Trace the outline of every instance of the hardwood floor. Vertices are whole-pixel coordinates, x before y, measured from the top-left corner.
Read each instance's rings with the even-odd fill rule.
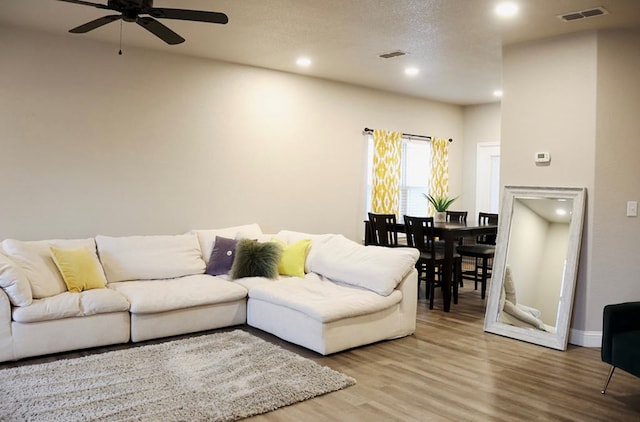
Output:
[[[429,310],[425,299],[419,299],[417,329],[414,335],[401,339],[379,343],[325,357],[277,340],[256,330],[249,330],[317,362],[348,374],[358,380],[355,386],[263,415],[253,417],[253,421],[399,421],[640,421],[640,379],[617,370],[605,396],[599,393],[610,366],[600,361],[600,348],[583,348],[570,345],[566,353],[483,332],[484,304],[478,291],[467,288],[461,290],[459,305],[452,305],[451,313],[444,313],[438,300],[433,310]]]
[[[442,312],[439,292],[434,310],[429,310],[425,299],[419,300],[416,334],[409,337],[370,345],[324,357],[250,327],[243,329],[271,342],[354,377],[358,384],[349,388],[248,419],[253,422],[272,421],[461,421],[640,421],[640,379],[618,370],[614,375],[606,395],[600,395],[600,389],[610,367],[600,361],[600,349],[570,346],[565,353],[483,332],[484,304],[478,291],[466,288],[461,290],[459,305],[453,305],[450,313]],[[118,345],[0,364],[0,368],[25,365],[123,348],[131,345]],[[164,341],[155,340],[144,344]]]

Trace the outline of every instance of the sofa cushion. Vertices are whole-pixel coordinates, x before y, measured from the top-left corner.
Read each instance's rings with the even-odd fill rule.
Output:
[[[207,264],[208,263],[214,246],[216,236],[220,236],[222,237],[236,239],[239,233],[241,233],[247,237],[257,237],[262,235],[262,230],[258,224],[254,223],[254,224],[241,225],[218,229],[204,229],[192,230],[188,233],[196,234],[201,248],[203,258]]]
[[[0,253],[0,287],[4,290],[13,306],[26,306],[31,304],[33,298],[30,286],[27,277],[20,267],[17,265],[9,258],[2,253]]]
[[[274,283],[276,280],[270,279],[263,277],[246,277],[233,280],[232,281],[229,276],[229,280],[244,287],[248,291],[255,287],[259,285]],[[278,281],[280,279],[282,278],[278,278]],[[224,277],[226,276],[221,276]]]
[[[364,288],[385,296],[391,294],[396,287],[414,266],[419,256],[418,250],[413,248],[390,248],[375,246],[364,246],[339,235],[335,235],[319,246],[311,266],[312,271],[335,281]]]
[[[33,322],[49,320],[53,320],[80,316],[80,293],[65,292],[46,298],[38,299],[34,300],[31,305],[23,307],[18,307],[13,309],[12,316],[14,321],[23,323],[28,322]]]
[[[206,274],[214,276],[226,274],[230,271],[233,263],[235,259],[237,240],[218,236],[217,235],[212,252],[205,271]]]
[[[169,279],[189,275],[204,273],[205,266],[196,234],[186,234],[184,235],[128,236],[124,237],[96,236],[96,242],[98,251],[107,279],[109,283],[134,280]]]
[[[68,291],[61,275],[53,260],[50,248],[52,246],[64,249],[70,249],[84,247],[89,251],[96,266],[99,270],[99,276],[106,285],[106,280],[96,253],[96,248],[94,238],[85,239],[26,241],[7,239],[3,241],[2,246],[7,255],[22,268],[28,279],[34,299],[49,297]]]
[[[78,293],[66,292],[53,296],[41,299],[34,300],[31,305],[13,308],[12,316],[14,321],[24,323],[53,320],[74,317],[86,316],[98,314],[125,311],[129,310],[129,304],[124,296],[112,290],[106,289],[97,289]]]
[[[299,311],[314,319],[324,323],[346,318],[373,313],[396,305],[402,301],[402,293],[397,290],[387,296],[383,296],[368,290],[338,284],[316,274],[311,273],[302,278],[293,277],[281,279],[275,282],[256,285],[249,290],[249,300],[260,300]]]
[[[68,291],[73,292],[78,292],[91,289],[105,288],[104,277],[101,275],[97,265],[93,260],[90,252],[84,247],[73,249],[63,249],[52,246],[50,249],[52,253],[52,257],[63,278]]]
[[[278,272],[280,275],[300,277],[305,277],[305,264],[311,242],[311,239],[302,239],[288,244],[279,240],[274,240],[282,245],[282,253],[278,265]]]
[[[307,253],[305,264],[305,273],[309,273],[312,272],[311,267],[317,253],[321,246],[337,235],[333,234],[313,234],[287,230],[282,230],[277,234],[277,238],[282,240],[287,243],[292,243],[306,239],[311,239],[311,244]]]
[[[130,312],[136,314],[155,313],[219,303],[231,302],[245,298],[248,290],[238,284],[216,277],[202,274],[163,280],[141,280],[110,284],[109,287],[125,296],[131,305]]]
[[[264,277],[274,279],[278,278],[278,266],[282,252],[282,248],[279,244],[272,242],[261,243],[250,239],[241,239],[236,248],[236,256],[231,271],[231,279],[237,279],[247,277]]]
[[[111,289],[106,288],[104,289],[96,289],[84,291],[80,293],[80,307],[82,316],[85,316],[115,312],[128,311],[131,306],[125,296]]]

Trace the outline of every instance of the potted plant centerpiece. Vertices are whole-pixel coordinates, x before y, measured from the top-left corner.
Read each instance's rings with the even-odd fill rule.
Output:
[[[423,194],[432,205],[435,209],[434,222],[446,222],[446,212],[449,207],[458,197],[451,198],[444,196],[433,196],[429,194]]]

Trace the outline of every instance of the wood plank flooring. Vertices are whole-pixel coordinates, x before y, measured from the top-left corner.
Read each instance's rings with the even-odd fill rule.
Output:
[[[605,396],[599,393],[610,366],[600,361],[600,348],[584,348],[570,345],[566,353],[483,332],[484,304],[478,292],[467,286],[461,290],[459,304],[453,305],[451,313],[443,313],[439,294],[434,309],[429,311],[426,299],[419,299],[417,329],[414,335],[401,339],[379,343],[324,357],[278,340],[256,330],[249,330],[317,362],[348,374],[358,381],[353,387],[249,419],[258,421],[460,421],[640,421],[640,379],[617,369]]]
[[[354,377],[358,384],[349,388],[248,419],[253,422],[272,421],[371,421],[640,421],[640,379],[617,369],[606,395],[600,395],[600,389],[610,367],[600,361],[600,349],[571,346],[565,353],[483,332],[484,304],[478,292],[466,286],[461,290],[459,305],[452,305],[451,313],[443,313],[439,294],[434,309],[429,311],[426,299],[419,299],[417,329],[414,335],[400,339],[370,345],[324,357],[255,329],[242,327],[247,331],[325,365]],[[132,346],[119,345],[0,364],[0,368],[30,364],[112,350]]]

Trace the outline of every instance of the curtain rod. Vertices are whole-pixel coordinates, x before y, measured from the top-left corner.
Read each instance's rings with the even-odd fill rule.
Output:
[[[410,134],[406,133],[402,133],[401,136],[406,138],[410,138],[419,139],[427,141],[431,141],[432,137],[431,136],[421,135]],[[364,128],[363,133],[364,134],[373,134],[373,129],[368,128]],[[449,138],[449,143],[453,142],[453,139]]]

